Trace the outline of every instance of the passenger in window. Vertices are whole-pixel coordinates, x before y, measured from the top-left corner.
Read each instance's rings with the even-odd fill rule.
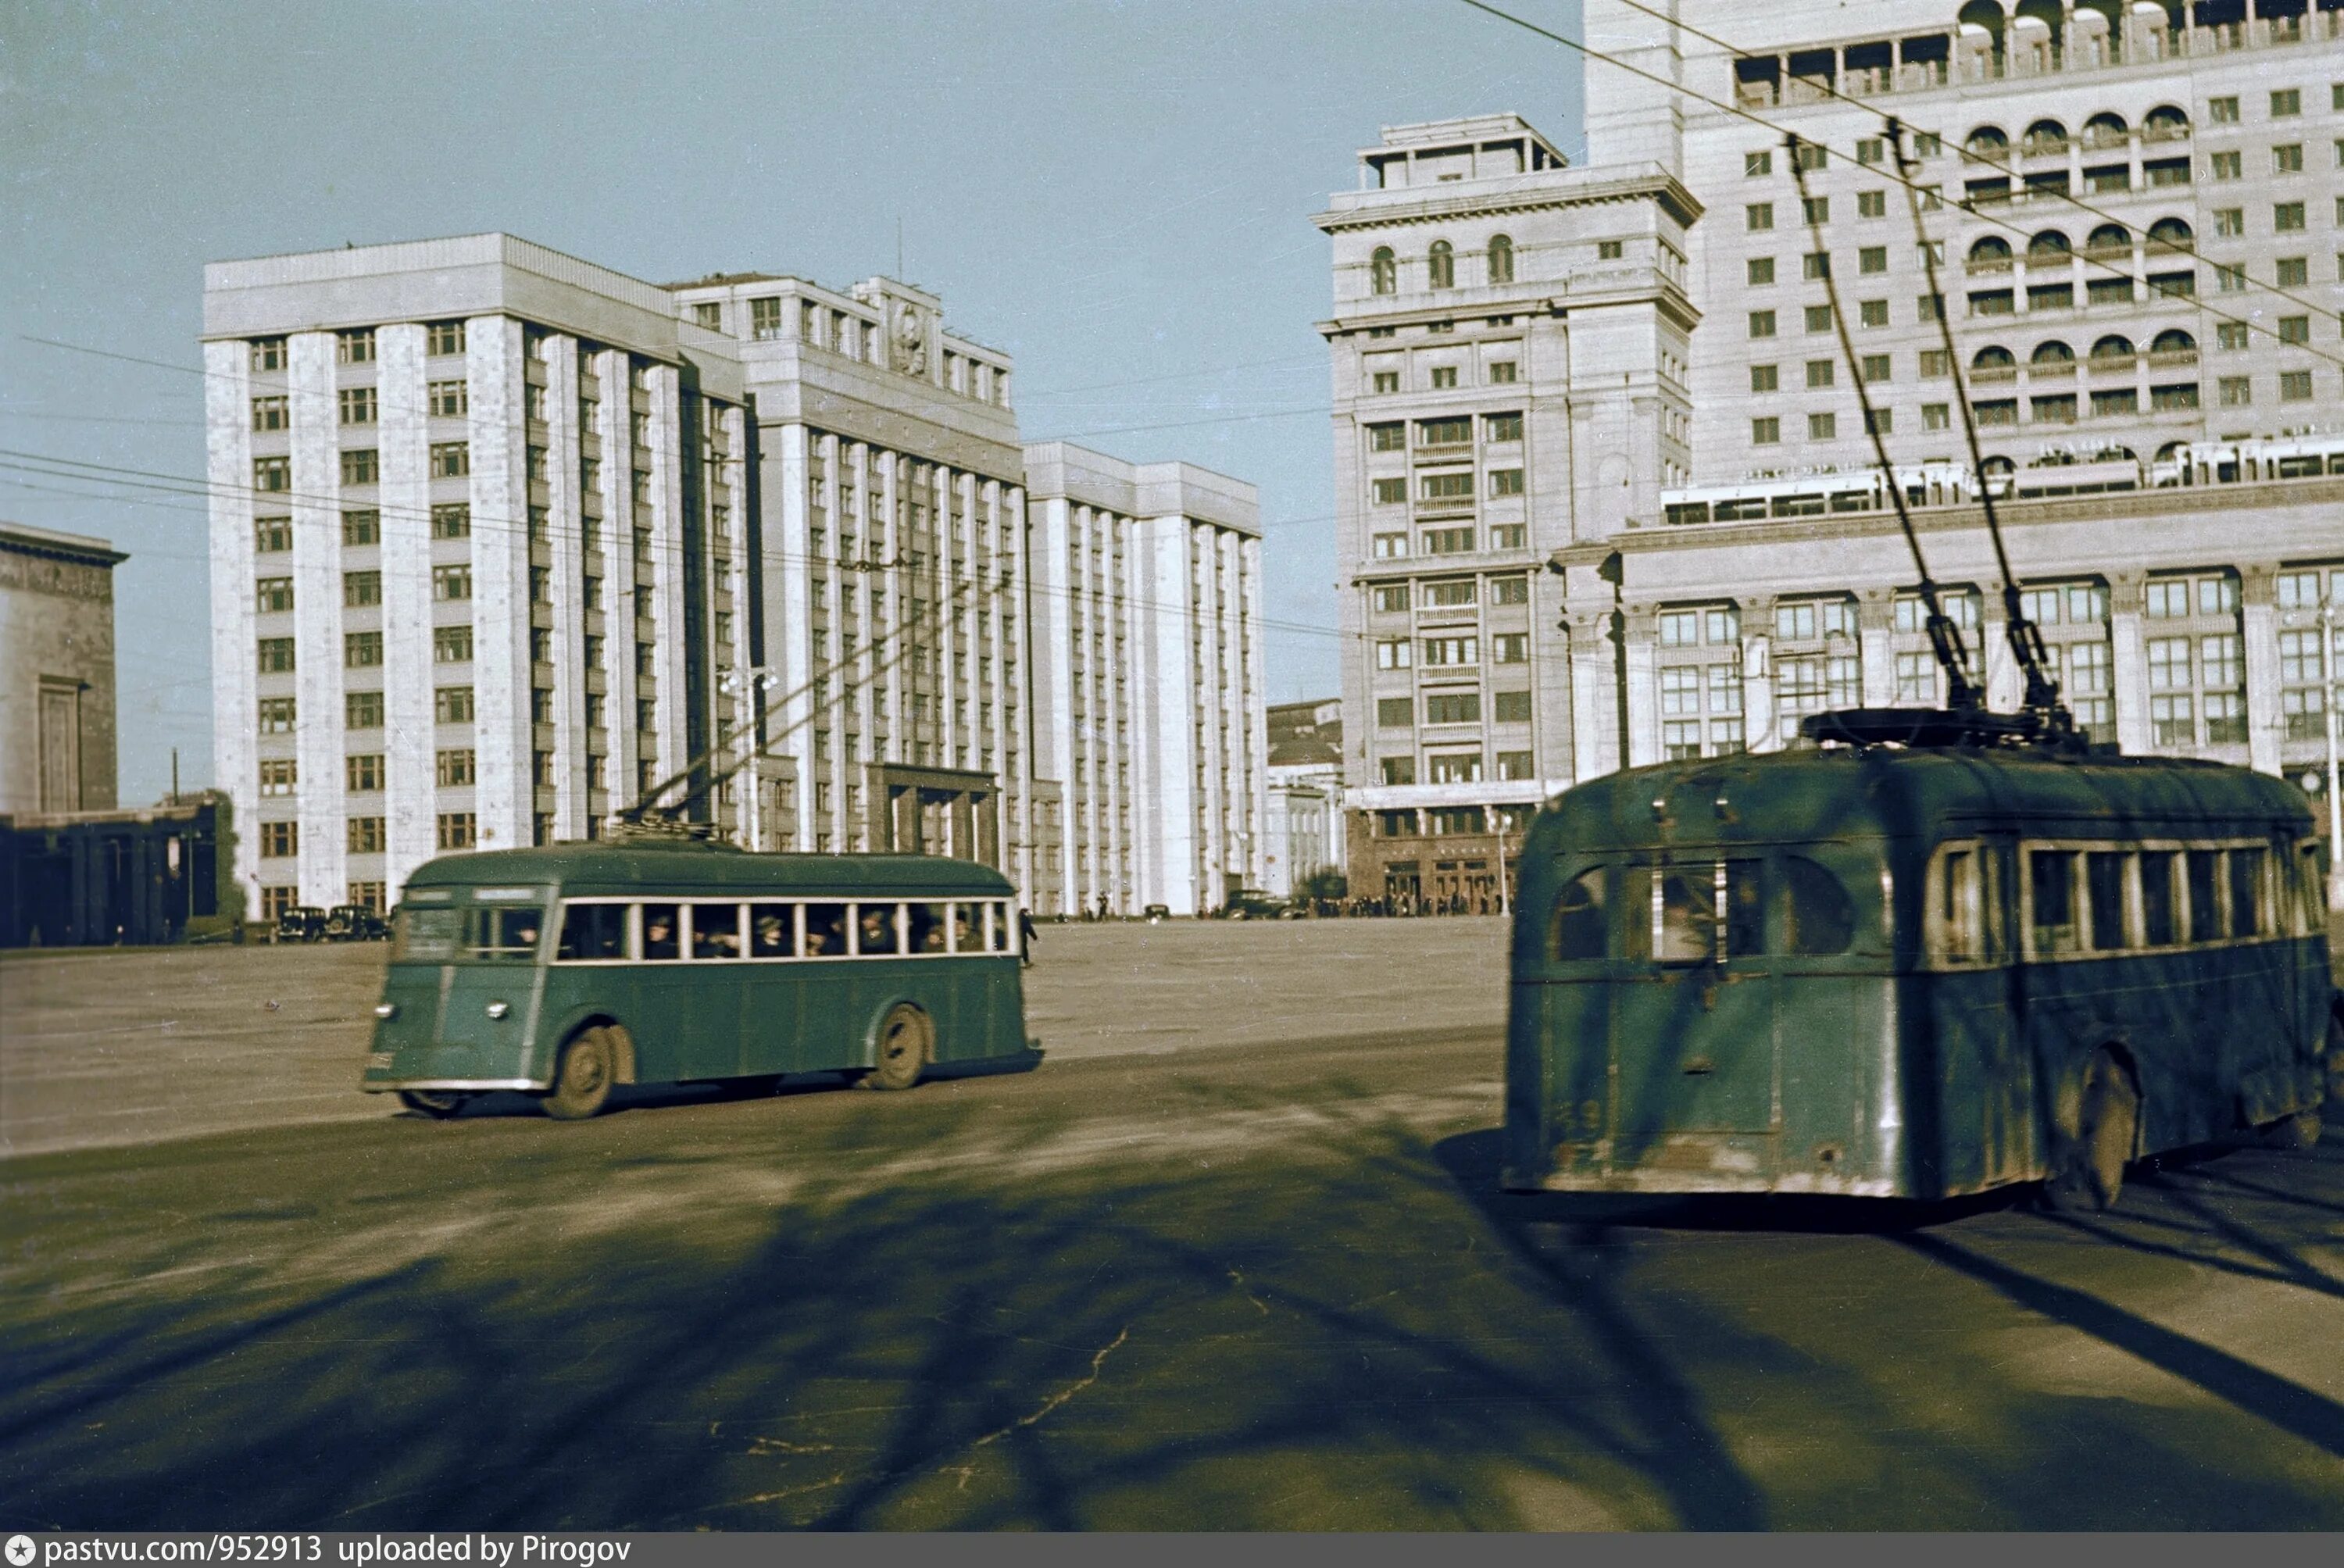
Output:
[[[897,951],[893,905],[864,905],[859,910],[859,952],[864,955],[892,954]]]
[[[680,956],[676,905],[647,905],[643,913],[643,958],[648,961],[674,960]]]
[[[788,956],[791,946],[791,924],[786,907],[763,905],[753,912],[752,955],[757,957]]]
[[[823,905],[809,905],[804,907],[804,952],[806,956],[842,956],[845,953],[845,910],[843,905],[827,904]]]
[[[982,946],[977,916],[978,905],[960,902],[953,906],[954,950],[962,953],[978,952]]]
[[[738,957],[740,950],[738,909],[726,905],[696,905],[693,912],[693,956],[695,959],[721,960]]]
[[[915,954],[945,953],[947,927],[941,905],[914,904],[906,907],[911,949]]]

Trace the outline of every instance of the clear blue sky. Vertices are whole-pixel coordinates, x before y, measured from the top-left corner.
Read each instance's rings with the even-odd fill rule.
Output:
[[[652,281],[754,268],[844,284],[894,268],[899,218],[909,279],[941,294],[955,329],[1015,355],[1025,439],[1066,437],[1134,460],[1186,458],[1260,486],[1272,620],[1331,630],[1335,619],[1327,360],[1311,324],[1329,309],[1326,241],[1308,222],[1382,124],[1514,109],[1578,158],[1581,66],[1572,54],[1456,4],[1416,3],[821,4],[28,4],[0,6],[0,447],[187,477],[203,474],[198,376],[33,344],[43,338],[192,369],[197,360],[205,260],[501,228]],[[199,498],[88,490],[0,468],[0,518],[108,537],[133,557],[116,574],[123,800],[144,803],[166,790],[175,744],[189,787],[211,777],[205,524]],[[1332,694],[1339,680],[1333,636],[1272,628],[1271,700]],[[1523,15],[1577,36],[1573,0],[1521,0]]]

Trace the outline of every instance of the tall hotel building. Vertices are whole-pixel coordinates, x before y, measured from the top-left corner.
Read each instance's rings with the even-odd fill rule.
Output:
[[[1803,716],[1831,705],[1935,703],[1942,695],[1915,599],[1915,573],[1882,485],[1824,291],[1834,281],[1897,478],[1998,708],[2019,695],[1955,394],[1956,367],[1977,422],[2017,579],[2080,723],[2127,751],[2203,755],[2282,773],[2317,789],[2344,607],[2344,11],[2321,0],[2212,0],[2200,4],[1874,0],[1856,13],[1824,0],[1754,8],[1699,0],[1656,5],[1723,46],[1614,0],[1588,0],[1586,35],[1682,93],[1593,60],[1587,65],[1588,178],[1661,178],[1683,190],[1691,221],[1671,237],[1688,302],[1684,340],[1574,367],[1591,382],[1657,379],[1681,423],[1675,442],[1633,460],[1620,509],[1577,506],[1543,561],[1561,598],[1537,634],[1571,670],[1571,750],[1541,781],[1549,788],[1628,764],[1789,744]],[[1420,860],[1408,817],[1355,818],[1374,862]],[[1429,228],[1393,250],[1399,290],[1446,238],[1460,298],[1466,244]],[[1923,210],[1917,233],[1886,142],[1885,115],[1902,121]],[[1366,530],[1346,565],[1362,587],[1388,570]],[[1338,503],[1371,511],[1368,475],[1346,473],[1339,442]],[[1359,290],[1339,234],[1335,258],[1338,312]],[[1810,142],[1803,206],[1783,132]],[[1394,135],[1463,144],[1475,120]],[[1377,683],[1373,640],[1353,661],[1362,693]],[[1405,754],[1376,734],[1353,768]],[[1527,483],[1535,510],[1548,483],[1547,470],[1533,452]],[[1338,397],[1359,346],[1336,339]],[[1940,300],[1925,282],[1924,244],[1938,264]],[[1624,619],[1624,651],[1607,635],[1615,607]],[[1936,310],[1950,314],[1955,348],[1945,352]],[[1632,259],[1633,233],[1606,238]]]
[[[648,790],[749,847],[947,853],[1000,866],[1041,912],[1066,908],[1079,838],[1062,824],[1055,715],[1037,728],[1035,689],[1071,643],[1037,638],[1036,616],[1064,612],[1038,585],[1007,357],[946,332],[937,298],[887,278],[837,292],[795,278],[748,273],[654,286],[500,234],[215,264],[205,278],[217,774],[240,810],[236,874],[264,917],[292,903],[385,903],[414,866],[440,853],[587,837]],[[1259,795],[1258,753],[1215,754],[1205,775],[1216,788]],[[1258,647],[1258,551],[1245,564],[1241,647]],[[763,742],[756,764],[712,784],[709,775]],[[1251,489],[1186,469],[1216,499]],[[1217,899],[1226,865],[1184,899]],[[1260,723],[1259,679],[1234,689]],[[1135,814],[1155,833],[1160,802],[1143,795]],[[1192,602],[1216,636],[1220,600]],[[1197,781],[1184,774],[1178,809],[1193,816]]]

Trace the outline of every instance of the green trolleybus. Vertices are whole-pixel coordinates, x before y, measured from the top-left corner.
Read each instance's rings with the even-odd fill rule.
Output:
[[[2282,780],[2208,763],[1993,747],[1853,745],[1667,764],[1592,780],[1556,797],[1528,835],[1512,937],[1504,1183],[1517,1189],[1656,1193],[1828,1193],[1935,1199],[2036,1179],[2063,1207],[2113,1203],[2128,1160],[2250,1129],[2299,1144],[2313,1138],[2336,1037],[2319,848],[2301,794]]]
[[[1025,1036],[1016,910],[1011,885],[999,873],[970,862],[911,855],[763,855],[695,841],[581,843],[443,857],[420,866],[405,885],[362,1088],[398,1094],[410,1108],[445,1118],[484,1091],[520,1090],[538,1096],[549,1115],[569,1120],[595,1115],[616,1085],[763,1078],[839,1070],[876,1087],[907,1088],[931,1067],[1031,1065],[1040,1055]]]

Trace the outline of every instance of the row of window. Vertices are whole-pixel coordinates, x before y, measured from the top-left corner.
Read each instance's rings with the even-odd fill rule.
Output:
[[[1415,420],[1415,444],[1419,449],[1472,445],[1474,439],[1474,419],[1470,415],[1442,417]],[[1481,415],[1481,440],[1490,444],[1519,442],[1523,439],[1522,415],[1518,410]],[[1369,423],[1364,427],[1370,452],[1403,451],[1409,450],[1408,425],[1401,421]]]
[[[349,754],[344,758],[346,792],[354,794],[381,793],[387,786],[387,758],[382,753]],[[441,787],[462,787],[477,784],[477,753],[470,748],[439,750],[435,763],[436,784]],[[288,795],[297,792],[298,784],[298,760],[291,758],[262,758],[258,764],[259,793],[263,795]],[[539,782],[551,783],[549,777]]]
[[[1470,634],[1428,636],[1421,639],[1423,664],[1428,667],[1454,667],[1477,665],[1481,663],[1481,637]],[[1496,632],[1487,638],[1491,664],[1527,663],[1530,640],[1528,632]],[[1397,670],[1413,668],[1415,639],[1381,639],[1375,643],[1377,670]]]
[[[1425,759],[1425,782],[1436,784],[1480,783],[1484,777],[1484,756],[1479,750],[1468,753],[1431,753]],[[1494,755],[1494,777],[1500,781],[1525,781],[1538,777],[1532,753],[1523,750],[1497,752]],[[1420,782],[1416,757],[1409,755],[1379,758],[1379,783],[1389,785],[1412,785]]]
[[[1483,254],[1485,283],[1495,285],[1513,282],[1515,274],[1515,251],[1510,237],[1500,233],[1491,237]],[[1433,241],[1428,249],[1426,259],[1428,288],[1445,290],[1456,287],[1456,258],[1453,244],[1444,239]],[[1370,292],[1379,295],[1395,294],[1398,288],[1398,258],[1390,247],[1378,247],[1369,258]]]
[[[2241,607],[2241,580],[2233,573],[2154,576],[2143,587],[2143,613],[2151,620],[2238,616]],[[2030,587],[2021,590],[2021,612],[2040,626],[2105,624],[2110,616],[2110,593],[2105,583],[2088,582]],[[1773,633],[1780,641],[1808,641],[1858,634],[1858,610],[1853,598],[1781,601],[1773,608]],[[1721,605],[1665,610],[1657,616],[1658,641],[1662,647],[1737,646],[1743,632],[1740,606]],[[2298,569],[2277,574],[2275,593],[2281,609],[2316,609],[2320,602],[2321,571]],[[1974,586],[1939,588],[1939,607],[1954,625],[1974,632],[1980,623],[1982,595]],[[1897,592],[1891,605],[1891,625],[1899,633],[1925,632],[1926,610],[1916,592]],[[2344,605],[2344,570],[2331,574],[2338,602]]]
[[[258,823],[258,855],[263,859],[298,858],[300,852],[300,824],[295,821],[274,820]],[[473,849],[478,842],[477,813],[470,812],[438,813],[435,821],[436,847],[443,851]],[[372,824],[363,832],[376,846],[369,851],[358,848],[362,833],[354,820],[348,830],[352,853],[379,853],[384,844],[382,819],[362,819]]]
[[[567,900],[554,957],[557,962],[719,962],[768,959],[1005,955],[1015,951],[1015,916],[1002,900],[886,901],[625,901]],[[525,960],[537,956],[543,922],[538,907],[475,907],[468,911],[409,909],[409,946],[429,939],[435,923],[451,928],[459,913],[469,916],[467,946],[475,958]]]
[[[378,388],[367,386],[339,389],[338,392],[338,421],[341,426],[368,426],[379,423]],[[427,383],[427,411],[434,417],[459,417],[469,413],[469,383],[461,379]],[[264,433],[289,430],[289,398],[284,395],[257,396],[250,400],[251,430]]]
[[[472,569],[469,563],[442,564],[432,568],[432,598],[439,602],[461,602],[472,599]],[[355,609],[382,604],[382,573],[378,569],[342,572],[342,604]],[[288,577],[263,577],[256,581],[256,610],[262,614],[287,612],[295,609],[294,579]],[[435,629],[435,634],[460,635],[467,650],[462,657],[470,658],[470,627]],[[375,639],[379,650],[379,633]]]
[[[1402,377],[1399,369],[1377,369],[1370,372],[1371,391],[1379,395],[1397,394],[1402,390]],[[1428,369],[1427,389],[1454,389],[1460,385],[1458,366],[1432,366]],[[1517,362],[1510,360],[1491,361],[1486,366],[1485,385],[1510,385],[1517,381]]]
[[[336,362],[346,365],[372,363],[377,359],[376,329],[361,328],[336,331]],[[461,320],[436,321],[426,325],[426,353],[434,358],[465,353],[465,325]],[[256,372],[279,372],[287,369],[287,340],[280,336],[248,340],[249,368]]]
[[[1479,594],[1479,580],[1468,577],[1425,580],[1420,583],[1422,606],[1428,609],[1451,609],[1475,606]],[[1517,574],[1488,578],[1488,603],[1494,605],[1521,605],[1530,602],[1528,577]],[[1379,612],[1405,612],[1410,608],[1410,585],[1406,583],[1379,584],[1373,590],[1373,608]]]
[[[471,508],[468,502],[433,504],[429,512],[429,536],[437,541],[469,538],[472,531]],[[380,512],[374,510],[351,510],[341,513],[341,543],[346,547],[355,548],[379,545],[381,538]],[[256,554],[283,553],[293,549],[293,520],[287,515],[256,517],[254,540]]]
[[[2321,932],[2325,928],[2324,880],[2316,845],[2305,845],[2292,864],[2261,842],[2025,843],[2017,848],[2016,905],[2020,941],[2014,945],[2004,923],[2004,890],[2013,862],[2002,852],[1974,841],[1945,845],[1934,857],[1929,878],[1927,947],[1935,962],[1955,966],[2053,960],[2133,951],[2163,951]]]
[[[1418,500],[1431,501],[1470,501],[1476,495],[1475,473],[1470,470],[1420,472]],[[1520,468],[1488,470],[1488,495],[1493,499],[1520,496],[1526,492],[1525,470]],[[1403,476],[1371,480],[1372,502],[1379,505],[1400,504],[1407,501],[1407,481]]]
[[[339,482],[346,487],[379,484],[381,474],[379,452],[377,449],[343,450],[338,453]],[[427,469],[428,477],[438,479],[468,477],[470,472],[469,441],[431,442]],[[292,491],[291,460],[288,455],[255,458],[252,462],[252,491],[263,493],[281,493]]]
[[[1483,711],[1480,692],[1428,692],[1424,693],[1425,721],[1428,725],[1480,722]],[[1532,717],[1532,695],[1528,690],[1493,692],[1489,711],[1493,722],[1500,723],[1530,723]],[[1377,699],[1377,727],[1381,730],[1408,730],[1414,726],[1415,699],[1409,695]]]
[[[1548,923],[1547,954],[1555,962],[1612,959],[1664,966],[1722,965],[1766,956],[1822,956],[1844,954],[1854,944],[1856,907],[1838,876],[1806,855],[1785,854],[1768,859],[1755,856],[1668,865],[1611,865],[1584,870],[1563,885]]]
[[[2137,388],[2091,390],[2086,402],[2071,393],[2031,397],[2026,403],[2030,423],[2072,426],[2086,412],[2095,419],[2135,418],[2142,411]],[[2186,412],[2201,407],[2198,382],[2151,386],[2148,410],[2153,413]],[[2020,401],[2016,399],[1974,400],[1970,407],[1980,428],[2006,428],[2019,425]],[[1783,416],[1769,415],[1753,418],[1750,423],[1750,444],[1760,447],[1781,445],[1786,438]],[[2316,394],[2311,371],[2291,371],[2279,374],[2281,402],[2310,401]],[[1819,410],[1805,415],[1805,437],[1814,441],[1838,438],[1837,410]],[[1921,404],[1922,428],[1925,432],[1945,432],[1952,429],[1950,403]],[[1893,434],[1895,430],[1894,409],[1875,407],[1865,418],[1864,433]],[[2235,407],[2251,403],[2248,378],[2238,378]]]
[[[1470,554],[1478,551],[1477,531],[1472,526],[1450,523],[1421,530],[1419,535],[1417,553],[1427,556]],[[1495,524],[1487,530],[1487,547],[1493,551],[1511,551],[1525,548],[1528,526],[1521,523]],[[1409,535],[1404,532],[1387,532],[1371,535],[1371,553],[1378,560],[1407,559],[1411,553]]]

